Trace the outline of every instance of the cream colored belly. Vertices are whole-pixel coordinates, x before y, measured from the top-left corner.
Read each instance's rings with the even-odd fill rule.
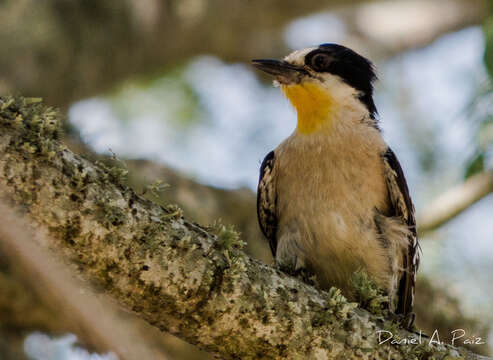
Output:
[[[383,287],[387,288],[389,283],[388,250],[383,248],[378,236],[374,221],[376,210],[387,212],[387,192],[380,155],[377,151],[363,156],[358,148],[344,150],[317,146],[313,144],[302,146],[292,144],[288,141],[276,150],[278,208],[278,245],[276,259],[280,264],[291,267],[307,267],[315,273],[320,284],[325,288],[336,286],[342,289],[351,298],[350,275],[359,269],[364,269]]]

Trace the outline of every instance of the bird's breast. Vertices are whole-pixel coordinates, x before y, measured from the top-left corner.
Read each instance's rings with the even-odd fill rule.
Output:
[[[333,140],[320,138],[312,139],[298,135],[290,137],[276,149],[278,213],[280,228],[285,224],[296,224],[304,234],[309,234],[310,241],[318,243],[331,239],[347,250],[362,242],[370,242],[376,237],[373,219],[376,209],[385,213],[388,209],[388,198],[381,155],[384,145],[383,140],[376,138],[373,145],[368,143],[368,135],[365,139],[353,134],[356,139],[349,137]]]
[[[385,270],[386,256],[379,242],[377,231],[374,221],[375,209],[384,212],[388,211],[388,199],[381,156],[381,148],[385,144],[377,139],[374,145],[348,138],[344,141],[317,141],[292,136],[276,149],[277,196],[278,238],[278,263],[293,258],[304,258],[306,263],[311,264],[321,281],[328,286],[336,285],[342,288],[348,286],[350,274],[360,268],[365,268],[382,284],[387,280]]]
[[[380,147],[379,143],[374,146],[352,140],[332,142],[292,139],[280,146],[276,153],[278,165],[278,195],[282,204],[286,206],[293,206],[306,215],[312,215],[316,216],[322,212],[335,212],[339,215],[333,217],[335,224],[341,224],[351,217],[356,216],[371,216],[367,211],[377,208],[384,211],[387,204],[387,193]]]

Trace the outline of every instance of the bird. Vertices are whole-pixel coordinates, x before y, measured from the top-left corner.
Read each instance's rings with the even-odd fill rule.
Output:
[[[395,154],[383,138],[373,97],[373,85],[377,78],[375,68],[371,61],[347,47],[332,43],[325,43],[318,46],[294,51],[282,60],[262,59],[251,61],[254,67],[274,77],[274,84],[278,86],[297,112],[297,123],[293,133],[268,154],[261,164],[257,193],[257,215],[262,232],[267,239],[278,268],[295,274],[302,270],[315,276],[316,282],[322,289],[339,288],[348,299],[354,299],[356,295],[351,280],[355,273],[362,270],[388,297],[388,309],[390,313],[414,320],[413,306],[417,271],[419,266],[420,252],[416,229],[415,212],[403,170]]]

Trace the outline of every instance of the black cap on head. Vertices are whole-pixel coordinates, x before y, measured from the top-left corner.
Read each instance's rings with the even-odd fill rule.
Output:
[[[373,93],[373,82],[377,79],[373,65],[369,60],[350,49],[341,45],[330,43],[320,44],[318,48],[312,51],[305,56],[305,65],[309,67],[316,72],[324,73],[325,72],[338,76],[349,85],[361,92],[360,99],[367,107],[372,117],[376,115],[377,111],[372,97]]]

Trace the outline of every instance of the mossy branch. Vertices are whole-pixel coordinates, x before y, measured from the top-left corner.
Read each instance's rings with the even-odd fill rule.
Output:
[[[27,217],[39,231],[48,231],[53,241],[47,245],[61,257],[72,262],[84,277],[99,290],[108,294],[124,307],[152,324],[225,359],[314,359],[349,358],[386,359],[456,358],[479,359],[477,355],[446,345],[393,345],[388,342],[378,345],[378,330],[395,329],[392,324],[347,302],[336,289],[325,293],[246,256],[241,249],[243,243],[228,228],[218,227],[218,235],[186,220],[174,206],[163,207],[141,198],[123,184],[119,177],[123,173],[86,160],[70,151],[58,142],[60,117],[54,110],[42,106],[39,102],[23,98],[2,97],[0,103],[0,194],[23,209]],[[402,339],[415,336],[399,329],[394,335]]]

